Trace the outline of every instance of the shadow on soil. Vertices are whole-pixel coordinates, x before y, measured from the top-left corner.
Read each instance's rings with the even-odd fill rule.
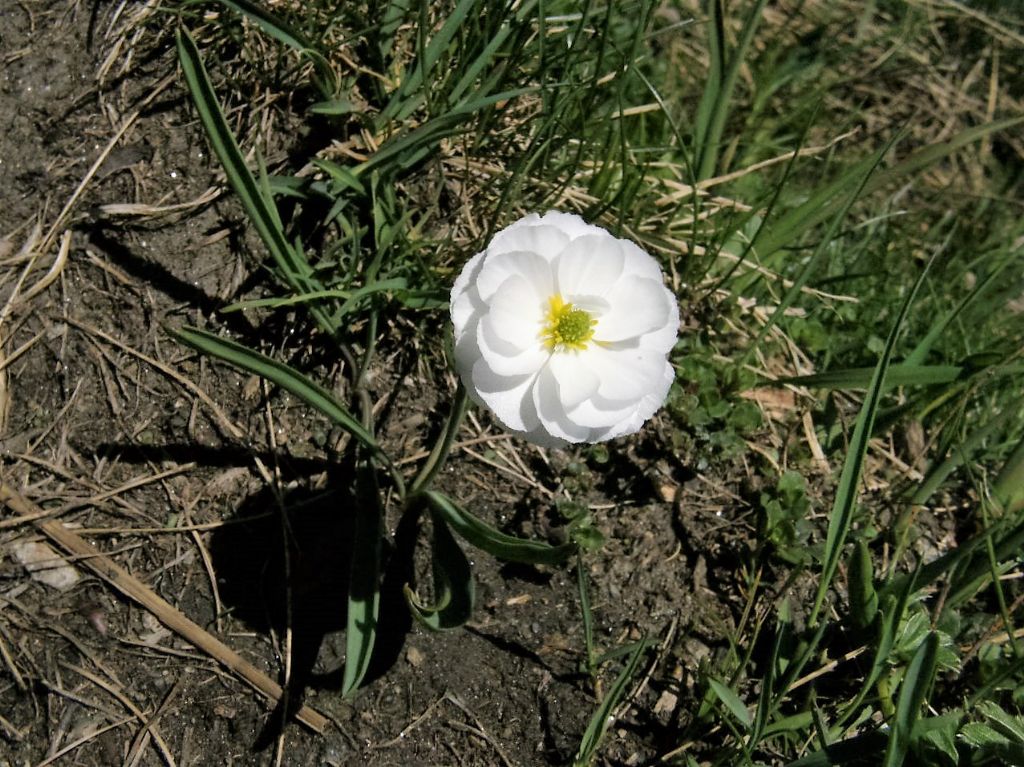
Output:
[[[344,667],[318,672],[317,661],[325,635],[344,630],[353,541],[353,522],[358,496],[352,491],[353,483],[339,473],[324,490],[292,490],[279,501],[269,489],[250,496],[226,525],[217,529],[211,539],[210,552],[224,608],[254,631],[275,636],[281,643],[290,621],[292,636],[291,675],[286,694],[273,712],[252,747],[258,752],[273,744],[282,729],[300,707],[308,689],[340,691]],[[375,651],[364,684],[386,672],[399,657],[412,621],[401,589],[412,577],[409,551],[414,541],[417,521],[409,515],[384,553],[385,568]]]

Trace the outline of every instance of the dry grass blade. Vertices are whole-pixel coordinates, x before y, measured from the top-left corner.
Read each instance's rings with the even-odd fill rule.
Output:
[[[160,597],[147,586],[97,550],[92,545],[57,521],[35,522],[39,530],[70,554],[79,558],[79,563],[88,568],[118,591],[147,609],[168,628],[211,656],[273,702],[277,702],[283,693],[281,687],[236,652],[189,619],[174,607]],[[4,483],[0,483],[0,500],[19,516],[37,516],[43,513],[41,509]],[[330,722],[322,715],[306,705],[295,714],[297,719],[318,733],[324,732]]]

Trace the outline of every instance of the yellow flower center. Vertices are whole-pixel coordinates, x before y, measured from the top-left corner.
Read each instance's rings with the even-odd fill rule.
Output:
[[[541,333],[541,340],[550,351],[581,351],[587,349],[587,342],[592,339],[597,322],[588,312],[564,301],[562,297],[556,294],[549,299],[549,307]]]

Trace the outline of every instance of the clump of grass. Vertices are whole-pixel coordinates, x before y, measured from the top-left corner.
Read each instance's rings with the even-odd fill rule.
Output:
[[[219,69],[229,74],[252,55],[284,82],[306,83],[291,104],[308,131],[289,158],[248,158],[223,107],[230,77],[209,77],[217,48],[178,34],[183,69],[211,143],[269,256],[273,295],[230,308],[248,310],[305,309],[309,340],[345,358],[351,401],[343,401],[303,372],[206,331],[183,329],[179,339],[289,390],[349,433],[367,495],[350,595],[345,692],[357,690],[370,657],[378,607],[383,481],[411,512],[433,518],[434,599],[407,591],[411,609],[431,629],[457,627],[471,614],[474,596],[468,560],[452,534],[505,559],[551,564],[565,559],[576,547],[520,540],[491,527],[430,485],[454,437],[465,403],[458,394],[430,457],[415,476],[404,475],[375,421],[367,375],[399,324],[414,334],[424,363],[439,371],[445,366],[437,336],[452,275],[496,228],[529,210],[568,207],[636,239],[665,261],[693,332],[680,341],[664,451],[705,471],[742,464],[758,488],[763,524],[743,571],[756,574],[728,647],[700,670],[701,700],[690,701],[660,761],[681,764],[983,763],[1021,751],[1019,708],[1024,677],[1014,620],[1022,601],[1014,576],[1023,530],[1024,420],[1019,381],[1024,335],[1020,193],[1020,95],[1005,86],[1020,66],[998,51],[1020,36],[1020,19],[949,4],[937,16],[916,5],[805,3],[793,11],[760,3],[657,6],[650,2],[567,5],[525,1],[480,13],[473,2],[359,5],[334,12],[320,6],[285,6],[280,17],[238,0],[222,0],[218,16],[180,15],[201,41],[235,40]],[[585,732],[577,763],[594,760],[613,709],[644,651],[638,643]],[[794,424],[740,396],[758,381],[788,387],[806,406],[802,440]],[[956,546],[917,548],[918,520],[946,513],[943,492],[957,502]],[[906,461],[896,455],[893,435],[912,430],[924,438]],[[596,672],[585,580],[581,580],[588,671]],[[934,48],[976,50],[981,58],[940,58]],[[822,457],[842,471],[824,479],[811,466]],[[797,583],[813,597],[799,604],[784,593]],[[868,481],[887,495],[884,505],[860,492]]]

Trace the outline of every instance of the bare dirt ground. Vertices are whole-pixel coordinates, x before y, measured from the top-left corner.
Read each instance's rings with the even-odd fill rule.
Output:
[[[0,336],[4,374],[1,482],[30,505],[0,514],[0,765],[258,764],[319,765],[549,765],[570,761],[596,703],[593,686],[582,670],[582,631],[573,569],[511,567],[475,554],[479,606],[471,625],[437,635],[411,624],[400,590],[414,575],[395,563],[387,573],[381,647],[369,682],[353,701],[340,699],[348,513],[354,500],[331,450],[338,437],[301,404],[179,347],[164,330],[185,323],[224,328],[243,342],[278,348],[286,359],[305,361],[332,381],[338,365],[315,358],[285,321],[256,327],[240,315],[213,317],[223,304],[258,292],[266,279],[239,210],[220,188],[175,69],[169,38],[129,47],[124,34],[143,5],[27,0],[0,9],[0,270]],[[743,611],[738,566],[754,528],[746,487],[686,470],[686,457],[668,457],[656,423],[608,467],[592,467],[573,479],[578,499],[588,502],[608,543],[588,559],[601,650],[650,635],[658,643],[619,712],[604,753],[607,764],[642,764],[677,745],[677,729],[698,706],[691,681],[700,659],[723,650]],[[556,536],[554,497],[568,475],[570,458],[524,450],[472,418],[460,438],[489,437],[455,455],[441,486],[511,533]],[[413,459],[450,388],[443,374],[417,363],[396,325],[383,343],[376,395],[397,393],[386,435]],[[293,721],[282,729],[270,702],[216,657],[168,628],[146,606],[113,588],[110,561],[277,683],[289,676],[293,693],[326,719],[322,734]],[[104,556],[60,555],[43,526],[57,520]],[[394,551],[411,545],[410,531],[389,530]]]

